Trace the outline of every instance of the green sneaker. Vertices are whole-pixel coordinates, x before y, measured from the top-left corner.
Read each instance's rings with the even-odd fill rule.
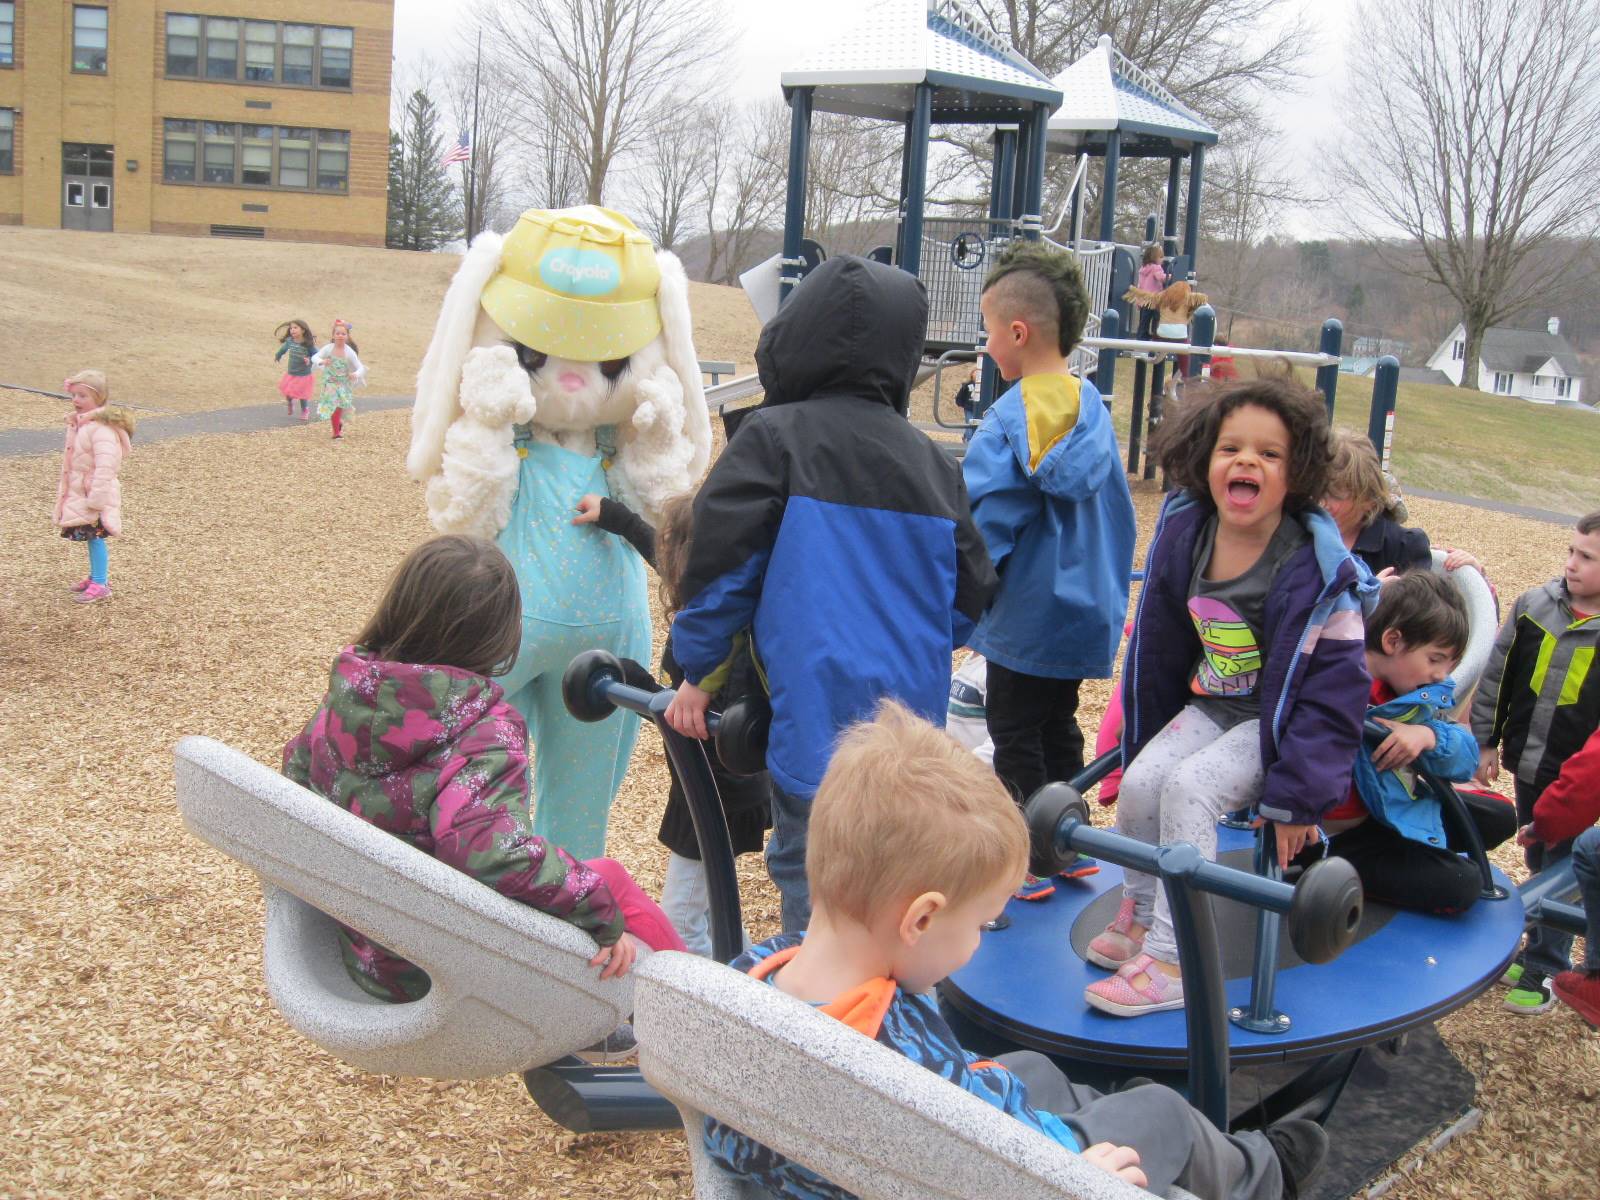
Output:
[[[1524,971],[1522,963],[1513,962],[1506,970],[1499,981],[1503,984],[1514,987],[1520,982]]]
[[[1512,1012],[1525,1016],[1545,1015],[1556,1003],[1551,982],[1547,977],[1529,977],[1524,974],[1517,984],[1505,995],[1504,1006]]]

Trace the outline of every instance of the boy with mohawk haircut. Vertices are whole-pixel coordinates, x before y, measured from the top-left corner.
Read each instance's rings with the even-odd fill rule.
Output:
[[[1109,678],[1127,611],[1136,526],[1133,507],[1108,409],[1093,384],[1070,375],[1068,358],[1082,333],[1090,302],[1074,259],[1039,243],[1022,241],[1004,253],[986,281],[980,307],[988,334],[985,351],[1010,387],[987,412],[965,455],[963,469],[973,515],[1000,580],[997,593],[968,643],[987,658],[987,726],[994,745],[994,769],[1020,804],[1046,782],[1067,779],[1082,768],[1084,739],[1075,718],[1080,684],[1084,678]]]
[[[813,907],[806,932],[780,935],[749,950],[731,965],[835,1017],[1125,1180],[1164,1196],[1175,1184],[1209,1200],[1292,1200],[1326,1154],[1327,1136],[1311,1121],[1287,1119],[1262,1132],[1222,1133],[1170,1088],[1148,1083],[1106,1096],[1071,1081],[1043,1055],[1025,1051],[986,1061],[964,1050],[941,1014],[931,988],[971,959],[984,925],[998,915],[1025,872],[1029,840],[1020,811],[987,766],[947,736],[894,701],[885,700],[872,720],[849,728],[840,741],[813,802],[806,865]],[[708,1151],[722,1166],[778,1196],[806,1200],[850,1200],[850,1195],[815,1172],[772,1151],[725,1124],[708,1118],[705,1135]]]

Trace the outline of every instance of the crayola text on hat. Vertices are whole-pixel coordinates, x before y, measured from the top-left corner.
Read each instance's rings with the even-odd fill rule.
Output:
[[[579,361],[596,362],[628,357],[658,337],[661,331],[657,299],[660,275],[652,243],[625,215],[598,206],[589,205],[560,210],[528,210],[503,241],[500,270],[483,291],[480,304],[498,327],[516,341],[548,355]]]

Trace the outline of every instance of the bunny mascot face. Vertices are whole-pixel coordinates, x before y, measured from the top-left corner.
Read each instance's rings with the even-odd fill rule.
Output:
[[[710,424],[691,330],[686,276],[674,255],[656,250],[625,216],[600,207],[562,210],[529,210],[507,236],[486,232],[474,241],[450,286],[418,377],[407,471],[426,486],[430,519],[437,530],[495,537],[514,565],[521,584],[524,629],[518,660],[502,681],[508,700],[525,716],[536,751],[536,831],[582,860],[603,854],[608,809],[623,778],[637,732],[637,717],[626,713],[589,725],[567,715],[561,698],[561,673],[578,652],[597,647],[642,661],[651,648],[645,566],[628,544],[593,525],[571,524],[580,496],[590,492],[619,499],[652,520],[666,501],[693,488],[709,460]]]

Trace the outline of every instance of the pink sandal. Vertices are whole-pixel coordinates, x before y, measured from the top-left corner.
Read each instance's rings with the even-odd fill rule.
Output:
[[[1141,952],[1144,935],[1134,936],[1131,931],[1135,921],[1135,898],[1125,895],[1112,923],[1089,943],[1086,953],[1087,961],[1115,972]]]
[[[1122,966],[1114,976],[1089,985],[1085,990],[1085,1000],[1090,1006],[1116,1016],[1131,1017],[1181,1008],[1184,1004],[1182,977],[1169,976],[1154,966],[1154,960],[1150,955],[1141,953]],[[1143,973],[1147,981],[1141,986],[1135,986],[1133,980]]]

